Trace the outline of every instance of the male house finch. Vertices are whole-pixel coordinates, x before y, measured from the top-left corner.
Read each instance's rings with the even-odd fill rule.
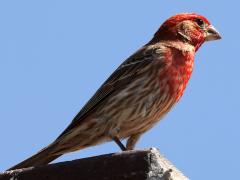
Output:
[[[191,75],[192,71],[195,53],[205,41],[217,40],[221,38],[218,32],[205,17],[194,13],[182,13],[169,18],[159,29],[151,40],[121,64],[99,89],[76,116],[71,123],[55,141],[36,154],[10,169],[15,169],[46,164],[66,153],[78,150],[108,141],[113,140],[119,145],[122,150],[128,150],[133,149],[139,137],[161,119],[179,100]],[[118,140],[128,138],[126,147]]]

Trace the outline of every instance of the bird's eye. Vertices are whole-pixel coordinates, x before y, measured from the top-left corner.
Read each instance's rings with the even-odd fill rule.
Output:
[[[198,25],[200,28],[204,28],[205,24],[203,20],[201,19],[195,19],[195,21]]]

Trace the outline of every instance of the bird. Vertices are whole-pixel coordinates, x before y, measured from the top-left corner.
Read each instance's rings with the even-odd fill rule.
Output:
[[[141,136],[163,118],[181,98],[192,73],[194,62],[194,58],[197,51],[204,42],[221,39],[221,35],[206,17],[196,13],[179,13],[167,19],[159,28],[151,39],[122,63],[109,77],[100,87],[74,118],[70,124],[52,143],[24,161],[10,168],[9,170],[40,166],[47,164],[64,154],[100,144],[105,142],[114,141],[119,146],[122,151],[132,150]],[[126,146],[120,141],[124,139],[127,139]]]

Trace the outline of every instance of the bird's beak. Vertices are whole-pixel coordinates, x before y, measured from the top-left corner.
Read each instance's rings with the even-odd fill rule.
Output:
[[[209,41],[221,39],[221,36],[219,32],[211,25],[209,26],[208,26],[206,30],[206,34],[205,41]]]

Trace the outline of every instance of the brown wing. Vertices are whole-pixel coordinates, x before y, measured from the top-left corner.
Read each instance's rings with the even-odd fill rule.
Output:
[[[94,95],[86,104],[81,110],[75,117],[71,123],[63,132],[58,138],[59,138],[69,131],[69,130],[74,128],[75,127],[92,111],[110,95],[120,86],[125,86],[129,84],[137,75],[138,73],[143,67],[152,62],[154,54],[156,53],[156,48],[152,49],[146,49],[146,47],[144,47],[138,51],[131,56],[120,65],[114,72],[103,84],[97,91]]]

